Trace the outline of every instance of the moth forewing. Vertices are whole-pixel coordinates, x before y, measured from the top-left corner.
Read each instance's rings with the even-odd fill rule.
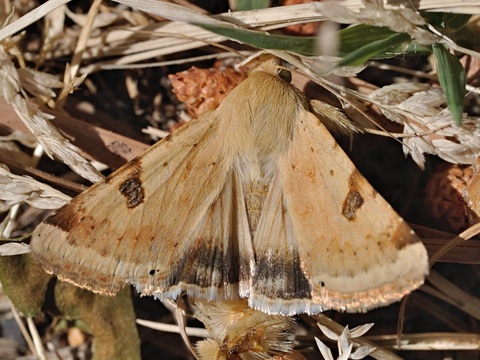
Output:
[[[428,271],[428,257],[425,247],[405,222],[375,190],[359,172],[331,135],[312,113],[305,111],[298,114],[294,135],[290,149],[280,160],[280,171],[284,193],[286,218],[290,217],[303,271],[309,277],[312,288],[312,304],[321,304],[324,308],[351,311],[363,311],[397,301],[422,283]]]
[[[184,290],[209,299],[222,299],[226,292],[231,294],[227,297],[238,297],[239,263],[243,271],[248,273],[252,255],[251,244],[244,207],[239,207],[242,198],[235,195],[241,192],[232,172],[232,157],[225,154],[218,142],[222,135],[218,133],[219,123],[215,116],[204,116],[179,129],[176,133],[160,142],[139,157],[75,198],[37,228],[32,237],[32,254],[48,272],[57,274],[61,278],[99,293],[114,294],[126,283],[134,283],[140,292],[175,297]],[[239,260],[239,245],[246,258]],[[211,275],[211,279],[204,279],[207,272]],[[242,274],[243,280],[249,275]],[[232,250],[231,245],[238,247]],[[236,288],[228,290],[228,286]]]

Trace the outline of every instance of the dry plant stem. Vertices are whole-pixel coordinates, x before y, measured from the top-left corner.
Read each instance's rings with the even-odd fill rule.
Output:
[[[435,301],[429,301],[423,297],[417,295],[418,300],[420,300],[416,302],[416,311],[422,314],[426,318],[430,317],[435,320],[442,323],[447,327],[451,329],[451,331],[459,333],[465,333],[469,331],[468,325],[459,322],[459,320],[455,314],[451,312],[445,310],[444,304],[441,304],[441,302]],[[410,334],[404,334],[404,336],[408,336]],[[425,287],[429,287],[427,284]],[[403,335],[402,340],[403,342]]]
[[[385,64],[374,61],[370,61],[367,63],[369,67],[379,68],[378,69],[390,71],[394,71],[411,76],[416,77],[418,77],[428,79],[434,81],[438,81],[438,76],[425,73],[425,72],[417,70],[412,70],[408,68],[393,65],[389,64]]]
[[[160,331],[165,332],[180,334],[181,331],[178,325],[174,324],[169,324],[141,319],[136,319],[136,323],[142,326],[150,328],[156,330]],[[185,327],[185,331],[187,336],[191,337],[206,338],[210,337],[210,335],[206,329],[202,328],[189,327]]]
[[[358,338],[352,339],[353,344],[356,346],[367,346],[374,347],[377,349],[368,355],[374,358],[380,360],[401,360],[401,358],[395,354],[379,346],[379,345],[368,340],[363,336]],[[335,322],[335,321],[320,313],[319,315],[312,316],[318,323],[325,326],[337,334],[341,334],[344,328],[343,326]]]
[[[480,223],[478,223],[473,225],[454,238],[439,249],[432,255],[430,257],[430,267],[447,252],[461,243],[472,238],[480,233]],[[406,305],[410,296],[409,294],[402,299],[400,306],[399,313],[399,317],[397,325],[397,346],[400,346],[400,341],[402,336],[404,319],[405,317]]]
[[[443,256],[447,252],[461,243],[472,238],[480,233],[480,223],[478,223],[473,225],[467,229],[447,243],[435,253],[430,257],[430,267]]]
[[[186,329],[185,314],[183,310],[184,306],[184,303],[182,298],[181,297],[177,299],[177,305],[174,311],[174,317],[180,331],[180,334],[184,343],[192,355],[197,359],[196,352],[195,354],[194,348],[187,334]]]
[[[186,64],[205,61],[215,59],[222,59],[236,57],[238,53],[242,58],[251,55],[251,51],[243,51],[233,54],[230,52],[220,53],[191,57],[179,59],[155,62],[135,64],[115,65],[116,64],[102,66],[102,69],[106,70],[119,69],[140,69],[154,67],[161,67],[166,66]]]
[[[476,297],[466,292],[455,285],[446,279],[437,272],[433,270],[431,270],[428,281],[439,290],[444,295],[445,301],[465,312],[475,318],[480,320],[480,300]]]
[[[197,41],[203,42],[204,44],[222,49],[232,54],[234,54],[244,59],[245,57],[240,50],[238,51],[228,46],[218,43],[210,41],[206,39],[201,39],[183,34],[174,34],[166,32],[155,32],[155,33],[143,31],[135,31],[140,34],[144,33],[151,36],[154,35],[160,37],[172,37],[184,39],[188,40],[192,42]]]
[[[146,34],[150,37],[160,37],[153,45],[151,40],[143,40],[138,43],[129,44],[129,49],[117,54],[118,55],[128,53],[122,57],[94,64],[81,69],[81,73],[88,73],[106,69],[127,68],[127,64],[134,67],[151,67],[155,65],[151,64],[136,64],[148,59],[192,49],[208,45],[223,49],[242,58],[246,57],[240,52],[219,43],[223,38],[221,36],[210,33],[202,35],[198,34],[199,30],[195,27],[193,31],[181,30],[181,28],[191,26],[188,24],[178,24],[180,33],[175,33],[173,27],[169,32],[149,30],[151,31],[122,29],[121,32],[132,32],[135,34]],[[162,29],[176,24],[173,23],[167,23]],[[159,62],[156,66],[172,62]],[[112,55],[116,55],[116,50],[112,48]],[[103,49],[103,53],[109,53],[108,49]],[[96,46],[105,46],[103,43]],[[88,44],[93,48],[94,44]],[[190,32],[191,36],[185,35]],[[174,65],[178,62],[173,61]]]
[[[9,209],[7,219],[4,229],[2,229],[2,233],[1,234],[2,238],[6,238],[10,237],[12,229],[14,225],[14,221],[17,216],[19,212],[20,206],[20,204],[15,204]]]
[[[89,10],[86,21],[85,25],[83,27],[78,40],[71,63],[70,72],[68,72],[68,66],[64,78],[64,82],[66,86],[75,78],[80,66],[83,54],[87,47],[87,41],[90,35],[92,28],[93,23],[100,7],[102,0],[94,0]]]
[[[20,18],[14,22],[1,29],[0,30],[0,41],[4,40],[7,37],[13,35],[18,32],[35,22],[62,5],[67,4],[71,0],[50,0],[34,9]]]
[[[442,255],[438,262],[445,262],[466,264],[479,265],[480,263],[480,240],[461,242]],[[437,230],[415,224],[409,224],[421,238],[428,251],[431,256],[441,248],[451,239],[455,237],[455,235],[450,233]]]
[[[36,355],[39,360],[46,360],[46,356],[44,347],[43,346],[42,341],[39,334],[37,329],[31,317],[27,317],[26,319],[27,323],[30,333],[32,336],[36,351]]]
[[[459,322],[455,314],[444,310],[446,309],[441,304],[441,302],[432,302],[418,301],[417,306],[418,310],[423,312],[425,316],[429,315],[437,319],[440,321],[453,331],[460,333],[465,333],[471,331],[466,325]],[[452,305],[458,307],[454,300],[447,296],[442,293],[442,292],[427,284],[422,287],[421,291],[434,297],[444,302]]]
[[[393,348],[400,350],[450,350],[476,350],[480,349],[480,335],[476,334],[443,333],[423,333],[421,334],[407,334],[402,337],[402,342],[398,345],[396,335],[366,336],[369,340],[384,347]]]
[[[457,243],[455,247],[451,248],[448,252],[444,253],[441,258],[436,261],[439,262],[445,262],[463,264],[480,265],[480,241],[476,240],[468,243],[462,241]],[[429,254],[433,254],[445,246],[445,238],[422,238],[423,243],[427,249]]]
[[[396,133],[381,131],[373,129],[363,128],[362,130],[368,133],[380,136],[389,137],[394,137],[395,139],[399,139],[417,137],[423,137],[427,136],[434,135],[436,132],[449,127],[449,125],[445,125],[437,128],[433,130],[428,130],[421,132],[410,133],[406,134],[402,133]]]
[[[27,329],[23,323],[18,311],[15,306],[12,302],[13,301],[9,300],[12,313],[17,324],[27,344],[27,345],[31,352],[35,354],[35,346],[29,333]]]

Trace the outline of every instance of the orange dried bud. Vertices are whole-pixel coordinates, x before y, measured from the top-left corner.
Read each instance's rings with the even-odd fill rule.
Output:
[[[473,170],[470,166],[450,164],[442,164],[437,169],[427,184],[426,191],[426,201],[433,217],[439,221],[446,222],[453,231],[463,231],[469,224],[469,219],[468,215],[470,211],[465,200],[468,191],[467,187],[471,180],[474,174]]]
[[[206,112],[216,109],[228,93],[236,86],[247,77],[247,72],[234,70],[233,68],[219,68],[201,69],[193,67],[188,70],[174,74],[168,76],[172,83],[173,91],[179,100],[186,104],[189,115],[196,117]]]
[[[480,177],[477,171],[472,177],[471,181],[467,183],[468,185],[466,196],[464,197],[466,202],[468,206],[468,216],[470,225],[480,222]],[[478,163],[477,167],[480,166]]]

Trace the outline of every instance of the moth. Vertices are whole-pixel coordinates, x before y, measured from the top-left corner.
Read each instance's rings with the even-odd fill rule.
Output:
[[[276,62],[269,60],[261,65],[228,95],[217,109],[188,123],[106,178],[76,197],[37,227],[31,239],[32,255],[46,271],[74,284],[98,293],[113,295],[126,284],[134,284],[141,294],[174,299],[183,294],[212,301],[248,298],[249,306],[267,313],[289,315],[304,313],[313,314],[329,309],[353,312],[360,312],[395,302],[422,284],[428,271],[428,257],[425,247],[407,224],[362,176],[319,119],[310,112],[304,94],[280,78]]]

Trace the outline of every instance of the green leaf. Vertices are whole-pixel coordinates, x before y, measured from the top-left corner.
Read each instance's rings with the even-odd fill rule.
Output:
[[[394,33],[394,34],[386,38],[371,42],[358,48],[342,58],[338,65],[343,66],[347,65],[351,66],[360,65],[369,59],[375,59],[379,55],[384,59],[386,54],[390,57],[394,57],[400,53],[405,53],[411,39],[409,35],[404,33]]]
[[[368,25],[361,24],[348,27],[339,31],[339,35],[341,39],[341,56],[344,56],[359,48],[372,42],[385,39],[397,33],[385,27],[379,27]]]
[[[239,28],[235,28],[228,26],[204,24],[195,24],[210,31],[255,47],[263,49],[280,50],[295,52],[304,55],[317,55],[315,48],[316,37],[301,37],[282,35],[271,35],[264,32]]]
[[[268,8],[270,4],[270,0],[236,0],[236,10],[239,11],[255,10],[260,9]]]
[[[457,124],[461,123],[466,82],[466,76],[464,68],[456,56],[452,55],[442,44],[433,44],[433,51],[436,60],[439,76],[439,82],[445,94],[446,100],[451,113]]]
[[[384,27],[378,27],[369,25],[361,24],[342,29],[339,33],[341,41],[339,55],[341,57],[347,56],[351,53],[356,51],[363,47],[375,43],[374,47],[378,47],[379,52],[371,55],[368,59],[374,60],[385,59],[407,54],[414,54],[431,53],[431,47],[418,44],[412,41],[404,35],[397,37],[394,35],[402,35]],[[398,43],[392,43],[388,44],[389,41],[398,41]],[[405,36],[405,41],[401,41],[403,36]],[[383,39],[387,42],[382,43]],[[365,51],[369,52],[368,47]],[[380,50],[381,47],[386,49]]]
[[[356,63],[360,63],[368,59],[383,59],[390,58],[407,53],[418,53],[420,51],[428,51],[429,48],[418,46],[412,46],[409,35],[403,34],[399,34],[392,31],[387,28],[364,25],[360,25],[341,30],[338,34],[340,42],[339,56],[346,56],[355,51],[362,49],[359,53],[354,53],[348,60]],[[270,34],[261,31],[249,30],[232,26],[212,24],[201,24],[197,23],[197,25],[213,32],[224,36],[261,49],[282,50],[308,56],[314,56],[319,55],[316,46],[316,37],[304,37]]]
[[[466,14],[445,13],[439,12],[425,12],[421,14],[427,21],[429,23],[438,29],[444,32],[450,32],[458,30],[464,26],[468,22],[472,15]]]

